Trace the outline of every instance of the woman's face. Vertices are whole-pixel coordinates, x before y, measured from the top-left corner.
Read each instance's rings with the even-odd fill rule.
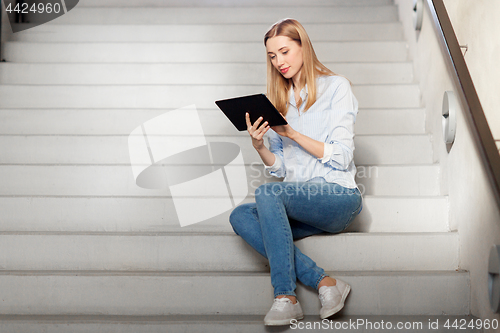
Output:
[[[266,47],[267,53],[271,60],[272,64],[284,77],[288,79],[292,78],[294,82],[297,82],[300,77],[300,72],[303,64],[302,47],[297,42],[286,36],[275,36],[267,40]]]

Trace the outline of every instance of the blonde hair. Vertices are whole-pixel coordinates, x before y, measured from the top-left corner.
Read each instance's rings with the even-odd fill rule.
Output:
[[[303,65],[301,70],[300,87],[304,87],[307,83],[308,99],[304,111],[308,110],[316,102],[316,77],[323,75],[338,75],[326,67],[318,60],[313,48],[312,44],[303,26],[297,20],[288,18],[277,22],[266,33],[264,39],[264,45],[266,45],[268,39],[277,36],[285,36],[297,42],[302,48]],[[291,79],[284,78],[278,70],[272,64],[270,57],[268,57],[267,68],[267,96],[276,108],[281,114],[286,115],[288,103],[289,93],[291,86]]]

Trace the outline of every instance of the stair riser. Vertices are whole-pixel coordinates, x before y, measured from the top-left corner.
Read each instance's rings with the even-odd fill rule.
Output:
[[[368,110],[360,109],[356,118],[355,129],[356,135],[375,134],[393,134],[391,135],[402,134],[408,135],[415,134],[422,134],[426,133],[425,124],[425,111],[422,109],[392,109],[386,110],[382,109],[378,110]]]
[[[304,23],[319,23],[370,22],[385,22],[398,21],[397,8],[393,6],[345,7],[326,6],[322,7],[292,7],[288,6],[274,7],[268,5],[264,7],[250,7],[246,8],[228,7],[161,7],[155,8],[141,7],[129,8],[125,7],[109,8],[76,7],[67,14],[60,17],[53,21],[52,24],[107,24],[111,25],[120,24],[136,25],[145,24],[208,24],[261,23],[270,25],[286,17],[292,17]],[[26,19],[30,22],[37,22],[41,18],[29,12]]]
[[[436,196],[440,195],[440,168],[438,164],[431,166],[411,166],[407,167],[397,166],[358,166],[356,182],[364,195],[390,196]]]
[[[435,162],[431,156],[432,150],[430,138],[426,136],[409,136],[359,136],[355,137],[355,143],[354,160],[357,165],[371,165],[412,164],[416,165],[423,164],[432,164]]]
[[[445,232],[450,231],[448,220],[449,216],[449,211],[448,198],[444,197],[398,198],[370,197],[370,199],[364,201],[364,208],[353,223],[348,229],[348,231],[357,232],[398,232],[404,230],[408,232],[420,232],[424,231],[433,232]]]
[[[235,234],[216,235],[186,234],[156,235],[158,236],[122,235],[14,235],[0,235],[0,267],[4,270],[88,270],[157,271],[236,271],[269,272],[268,262]],[[370,236],[344,233],[330,236],[311,237],[295,242],[298,247],[321,267],[327,270],[347,271],[380,270],[454,270],[458,268],[458,235],[449,233],[435,234],[374,234]],[[395,247],[400,250],[394,253]]]
[[[52,135],[129,135],[136,126],[164,113],[166,111],[159,109],[69,109],[0,109],[0,134],[37,135],[47,134]],[[425,134],[425,113],[423,109],[384,109],[360,109],[356,118],[355,135]],[[198,109],[198,113],[205,135],[234,135],[238,132],[229,124],[225,115],[218,109]]]
[[[10,40],[24,42],[148,42],[241,42],[243,35],[246,41],[263,43],[263,36],[272,22],[264,24],[243,24],[222,25],[218,24],[200,25],[199,24],[178,26],[165,24],[152,26],[144,25],[129,26],[125,25],[92,25],[78,26],[54,24],[45,24],[14,34]],[[400,22],[379,23],[319,24],[315,23],[303,24],[313,43],[317,41],[380,41],[403,40],[403,34]]]
[[[66,85],[50,86],[5,85],[0,87],[0,99],[2,108],[163,108],[167,109],[180,108],[194,104],[199,108],[213,108],[215,100],[245,95],[262,93],[266,91],[265,85],[231,85],[201,85],[194,86],[172,85],[159,85],[137,86],[133,85],[119,86],[89,86],[85,85],[71,86]],[[361,106],[368,108],[411,108],[420,106],[420,92],[417,85],[361,85],[353,87],[353,91]]]
[[[234,43],[29,43],[7,42],[5,46],[4,57],[7,61],[38,63],[62,63],[66,62],[75,63],[156,63],[161,62],[198,63],[256,62],[261,63],[266,61],[265,47],[262,42]],[[335,43],[315,42],[314,47],[318,58],[323,62],[400,62],[407,61],[407,46],[405,42],[353,42]]]
[[[261,64],[199,64],[151,64],[147,65],[103,64],[13,64],[8,63],[3,65],[0,72],[0,84],[8,85],[12,84],[59,85],[66,84],[89,85],[93,84],[100,85],[108,84],[112,85],[173,84],[183,85],[188,84],[212,84],[226,85],[231,84],[266,85],[266,65],[263,60]],[[337,63],[325,63],[326,66],[350,79],[355,84],[400,84],[412,83],[413,79],[411,63],[371,63],[367,64]]]
[[[2,230],[7,231],[144,231],[155,232],[177,230],[182,230],[177,219],[175,207],[171,199],[167,197],[150,198],[146,197],[120,198],[110,197],[106,198],[90,197],[73,198],[69,197],[0,197],[0,210],[2,214]],[[355,232],[445,232],[449,231],[448,220],[448,197],[431,197],[417,198],[413,197],[397,198],[390,198],[366,196],[363,202],[363,209],[359,216],[355,219],[349,230]],[[186,230],[195,230],[199,228],[220,227],[228,231],[232,231],[229,221],[230,210],[220,215],[186,228]],[[242,202],[255,202],[251,197]]]
[[[21,319],[4,321],[0,321],[0,329],[3,333],[20,332],[26,333],[37,332],[64,333],[68,332],[77,333],[98,332],[115,333],[226,333],[248,333],[269,332],[270,328],[263,325],[263,316],[217,316],[212,316],[173,320],[169,317],[113,317],[109,318],[101,316],[80,317],[64,316],[39,319],[33,318],[26,320]],[[315,315],[307,316],[301,322],[288,326],[281,326],[278,332],[296,332],[298,329],[313,333],[321,333],[328,329],[341,333],[364,332],[371,329],[390,328],[396,332],[403,330],[395,330],[399,327],[406,327],[406,331],[413,329],[420,332],[449,333],[452,323],[480,323],[477,318],[469,315],[461,316],[368,316],[364,315],[335,317],[326,321],[321,321],[316,313]],[[464,326],[460,331],[464,333],[483,333],[482,329],[469,328]]]
[[[76,322],[63,320],[56,323],[51,319],[49,323],[36,321],[0,321],[0,331],[4,333],[37,333],[41,332],[60,333],[82,333],[95,332],[118,333],[182,333],[232,333],[236,332],[243,333],[250,333],[265,332],[262,315],[261,321],[254,323],[229,323],[225,322],[209,323],[168,323],[147,322],[148,318],[144,318],[145,321],[139,324],[131,323],[126,320],[123,322],[114,319],[111,323],[101,322],[98,317],[95,322],[86,323],[80,320]],[[435,331],[434,332],[441,333],[441,331]]]
[[[24,137],[16,136],[0,136],[0,148],[3,152],[0,156],[0,163],[19,164],[117,164],[131,165],[128,144],[128,136],[28,136]],[[357,165],[412,165],[433,164],[431,142],[427,136],[363,136],[357,135],[354,140],[356,148],[354,152],[354,160]],[[236,136],[205,136],[206,142],[230,142],[239,146],[246,164],[261,163],[260,157],[251,144],[250,138],[245,135]],[[193,140],[197,137],[181,137],[169,136],[164,139],[171,143],[177,143],[181,152],[181,147],[186,146],[189,139]],[[197,163],[206,164],[208,161],[201,160]],[[412,147],[411,152],[407,147]]]
[[[1,314],[99,314],[132,315],[196,314],[254,314],[264,315],[269,309],[272,302],[273,294],[269,275],[190,275],[164,276],[160,275],[120,276],[112,275],[87,275],[81,272],[76,275],[0,275],[0,288],[2,296],[0,310]],[[468,273],[430,273],[356,274],[336,274],[335,276],[349,283],[353,288],[342,313],[347,315],[394,314],[417,315],[421,314],[438,315],[443,313],[461,315],[469,314],[469,296]],[[297,294],[305,314],[318,314],[320,305],[316,292],[298,285]]]
[[[136,185],[130,166],[22,166],[18,165],[8,166],[0,166],[0,172],[3,176],[2,186],[0,190],[0,195],[99,196],[147,196],[170,195],[168,190],[163,191],[144,189]],[[439,166],[396,167],[380,166],[359,166],[356,180],[363,195],[397,195],[415,196],[422,195],[426,196],[439,195]],[[267,182],[273,182],[281,180],[271,176],[264,170],[263,164],[241,166],[246,169],[247,180],[236,193],[243,191],[252,194],[261,185]],[[171,166],[168,171],[179,172],[193,166]],[[201,167],[193,167],[196,172]],[[241,186],[235,183],[236,188]]]

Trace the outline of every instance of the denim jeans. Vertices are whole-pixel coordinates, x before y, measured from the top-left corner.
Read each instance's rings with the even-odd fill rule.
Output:
[[[362,208],[362,199],[359,190],[346,188],[334,183],[310,181],[306,182],[278,182],[262,184],[255,192],[255,203],[242,204],[234,209],[230,216],[230,222],[236,234],[240,236],[259,253],[269,260],[271,275],[271,281],[274,288],[274,296],[283,295],[295,296],[296,278],[306,285],[316,289],[319,283],[326,275],[323,269],[317,266],[313,260],[304,254],[293,244],[293,240],[320,233],[337,233],[346,229]],[[333,252],[330,257],[335,260]]]

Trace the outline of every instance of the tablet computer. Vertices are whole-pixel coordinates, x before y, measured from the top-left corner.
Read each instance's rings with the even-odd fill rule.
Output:
[[[264,94],[255,94],[257,95],[252,95],[216,101],[215,103],[239,131],[247,130],[247,127],[245,115],[248,112],[250,116],[250,122],[253,124],[259,117],[263,117],[261,124],[267,121],[270,126],[286,125],[287,123],[284,118]]]

